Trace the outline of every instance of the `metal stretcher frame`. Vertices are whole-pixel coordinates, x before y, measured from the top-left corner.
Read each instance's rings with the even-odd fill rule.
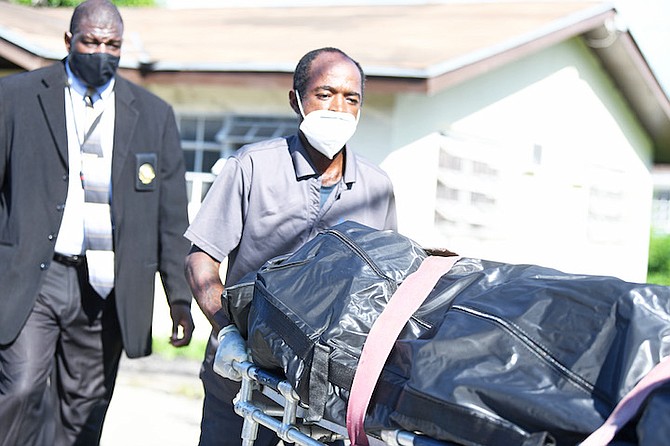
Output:
[[[264,370],[250,362],[238,363],[234,361],[233,366],[242,376],[241,388],[234,402],[235,412],[244,419],[242,434],[242,446],[253,446],[256,439],[259,424],[276,433],[281,440],[301,446],[324,446],[328,443],[341,439],[348,439],[346,427],[324,420],[316,424],[302,422],[307,409],[300,402],[299,397],[288,381]],[[386,430],[379,433],[379,437],[367,435],[370,446],[448,446],[453,444],[401,430]],[[275,402],[276,406],[270,406],[253,400],[253,390],[258,390]]]

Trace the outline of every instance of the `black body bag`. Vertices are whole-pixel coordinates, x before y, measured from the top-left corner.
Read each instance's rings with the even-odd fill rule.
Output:
[[[535,265],[515,265],[463,257],[440,280],[398,338],[379,379],[365,421],[366,432],[372,435],[382,429],[404,429],[457,445],[519,445],[544,444],[575,445],[602,424],[619,400],[659,361],[670,354],[670,287],[630,283],[611,277],[568,274]],[[367,333],[400,283],[419,266],[428,254],[413,241],[393,231],[379,231],[347,221],[320,234],[291,255],[269,262],[235,291],[244,290],[244,298],[229,298],[228,310],[243,326],[256,365],[285,375],[307,406],[312,421],[323,419],[345,425],[348,394]],[[642,415],[618,434],[619,444],[662,444],[668,440],[670,391],[663,387],[651,395]]]

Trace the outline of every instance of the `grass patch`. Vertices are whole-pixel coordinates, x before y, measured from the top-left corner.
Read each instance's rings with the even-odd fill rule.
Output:
[[[168,337],[162,338],[153,338],[152,343],[152,347],[153,353],[167,359],[174,359],[178,358],[191,359],[201,361],[203,360],[207,342],[205,339],[192,339],[189,345],[187,346],[177,348],[170,345]]]
[[[650,239],[648,265],[648,269],[647,282],[666,286],[670,285],[670,235],[664,234],[659,234],[652,232]]]

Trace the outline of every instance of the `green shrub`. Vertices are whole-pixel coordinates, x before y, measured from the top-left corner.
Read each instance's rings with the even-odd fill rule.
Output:
[[[13,0],[11,2],[26,5],[57,7],[73,7],[83,2],[85,0]],[[121,7],[130,7],[151,6],[155,6],[155,0],[111,0],[115,5]]]
[[[650,240],[647,282],[662,285],[670,285],[670,235],[664,235],[652,233]]]

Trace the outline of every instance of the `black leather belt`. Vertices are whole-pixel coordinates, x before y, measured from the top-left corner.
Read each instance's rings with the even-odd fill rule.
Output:
[[[85,256],[81,255],[71,255],[71,256],[55,253],[53,259],[57,262],[69,266],[77,267],[83,264],[85,260]]]

